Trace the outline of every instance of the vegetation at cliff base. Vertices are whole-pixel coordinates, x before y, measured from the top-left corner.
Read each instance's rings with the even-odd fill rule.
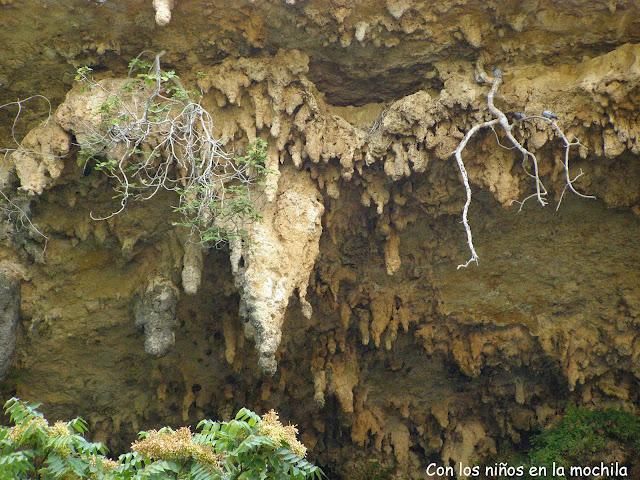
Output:
[[[570,405],[561,418],[547,429],[533,436],[528,451],[522,453],[504,452],[484,465],[497,465],[500,461],[505,465],[520,466],[524,475],[518,478],[547,480],[571,479],[576,477],[571,475],[571,467],[590,467],[602,465],[609,468],[616,463],[634,473],[640,466],[640,417],[632,413],[616,409],[592,409]],[[530,467],[546,467],[546,474],[529,475]],[[554,464],[556,468],[556,476],[552,475]],[[560,467],[564,468],[564,476],[561,472]],[[606,476],[597,478],[618,478]]]
[[[296,426],[282,424],[275,412],[271,411],[261,417],[248,409],[241,409],[233,420],[227,422],[201,421],[195,434],[186,426],[175,430],[168,427],[139,433],[139,439],[132,444],[131,451],[114,460],[107,457],[107,449],[103,444],[91,442],[83,437],[89,427],[80,417],[67,422],[55,422],[52,426],[37,409],[38,405],[30,404],[13,397],[4,406],[13,426],[0,426],[0,480],[54,479],[71,480],[261,480],[302,480],[324,478],[321,470],[306,460],[306,448],[297,438]]]
[[[640,458],[640,418],[632,413],[614,409],[593,410],[581,407],[570,406],[557,424],[533,438],[533,447],[529,454],[529,464],[550,466],[554,463],[568,468],[573,465],[586,465],[603,461],[616,461],[621,459],[608,459],[609,454],[623,456],[630,458]]]

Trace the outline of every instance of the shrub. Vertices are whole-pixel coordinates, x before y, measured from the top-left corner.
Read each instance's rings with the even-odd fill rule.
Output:
[[[597,466],[602,462],[608,466],[615,462],[626,466],[633,471],[639,467],[638,460],[640,456],[640,418],[634,414],[616,409],[590,409],[570,405],[566,410],[564,416],[549,428],[534,435],[531,440],[530,447],[527,452],[502,451],[495,457],[490,459],[485,465],[495,465],[499,462],[512,466],[522,466],[525,475],[519,478],[544,480],[574,478],[571,474],[571,466]],[[530,475],[529,470],[531,466],[546,467],[546,474]],[[553,464],[557,467],[563,467],[565,475],[558,474],[553,476]],[[500,476],[495,478],[506,479],[507,477]]]
[[[614,409],[592,410],[581,407],[570,406],[560,421],[550,429],[541,433],[532,440],[532,448],[529,454],[529,463],[533,465],[540,465],[551,466],[553,462],[567,468],[572,465],[584,465],[602,460],[603,453],[612,451],[615,445],[632,454],[633,459],[640,457],[640,418],[630,413]]]
[[[57,422],[51,425],[37,409],[38,405],[27,403],[13,397],[4,406],[13,426],[0,427],[0,480],[52,479],[73,480],[93,479],[100,480],[259,480],[294,480],[317,479],[324,477],[320,469],[305,459],[306,449],[296,438],[297,428],[281,424],[276,413],[272,411],[262,417],[247,409],[241,409],[233,420],[228,422],[200,421],[197,433],[192,433],[188,426],[175,430],[168,427],[140,433],[137,441],[132,444],[131,451],[120,456],[117,461],[106,457],[107,451],[104,445],[86,440],[83,435],[87,432],[87,424],[79,418],[66,422]]]
[[[96,125],[85,125],[86,132],[80,137],[78,163],[85,166],[90,163],[93,167],[114,180],[116,196],[120,201],[120,207],[106,216],[96,218],[106,219],[123,211],[130,200],[148,200],[161,190],[177,192],[180,199],[178,210],[186,219],[180,223],[199,235],[203,244],[215,246],[236,236],[244,237],[246,224],[260,219],[252,199],[253,188],[262,183],[268,172],[265,167],[267,143],[259,139],[248,146],[246,155],[235,155],[224,151],[222,139],[215,137],[213,117],[200,103],[201,97],[186,89],[175,72],[161,69],[159,54],[152,63],[136,58],[130,62],[130,78],[115,90],[108,90],[108,84],[94,80],[89,67],[79,67],[76,77],[85,90],[96,91],[107,98],[98,108],[99,118]]]

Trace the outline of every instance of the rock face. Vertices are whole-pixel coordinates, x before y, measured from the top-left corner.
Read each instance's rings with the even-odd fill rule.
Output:
[[[287,169],[280,178],[278,191],[274,200],[265,202],[260,211],[262,220],[251,225],[246,241],[237,240],[231,243],[230,252],[232,273],[241,298],[240,315],[246,322],[245,331],[255,342],[258,348],[260,369],[273,376],[277,368],[276,353],[280,345],[285,314],[291,295],[297,291],[302,313],[307,319],[311,318],[312,308],[306,298],[308,284],[319,253],[320,236],[322,232],[321,219],[324,209],[317,186],[308,176],[292,169]]]
[[[4,380],[11,363],[14,351],[17,332],[17,328],[19,321],[20,297],[19,273],[11,265],[4,262],[0,262],[0,369],[0,380]]]
[[[177,289],[171,282],[161,278],[151,280],[141,298],[136,301],[134,308],[135,324],[144,330],[145,341],[144,348],[148,354],[159,357],[168,353],[175,343],[175,335],[174,330],[177,323],[176,319]]]
[[[130,443],[138,429],[195,422],[202,417],[226,417],[243,405],[259,411],[275,408],[299,426],[310,452],[332,478],[373,479],[372,461],[392,479],[422,479],[429,462],[471,462],[494,454],[501,444],[519,449],[531,432],[551,423],[569,403],[639,410],[640,369],[640,221],[640,11],[636,2],[548,1],[521,2],[517,12],[506,2],[480,1],[355,0],[123,2],[74,0],[43,5],[36,1],[1,2],[0,104],[40,92],[53,102],[54,114],[44,126],[36,109],[24,108],[14,129],[21,148],[10,138],[16,107],[0,108],[0,144],[18,150],[0,159],[0,187],[49,239],[46,245],[13,208],[1,202],[0,265],[25,265],[20,276],[0,276],[0,373],[13,366],[0,391],[43,403],[52,417],[84,416],[98,436],[117,450]],[[109,94],[70,85],[75,67],[89,63],[102,86],[111,91],[125,86],[128,61],[144,50],[163,51],[162,64],[177,71],[188,88],[198,92],[229,152],[259,138],[267,141],[269,175],[257,203],[262,219],[248,227],[246,242],[206,251],[176,223],[176,197],[164,192],[147,202],[133,202],[120,214],[103,221],[91,220],[91,212],[114,212],[113,185],[99,172],[77,166],[77,147],[102,120],[100,110]],[[495,104],[510,117],[553,111],[568,138],[581,140],[569,156],[577,190],[598,197],[584,200],[566,191],[563,142],[546,124],[530,121],[513,128],[515,137],[538,157],[540,174],[558,211],[528,202],[519,214],[517,204],[536,190],[527,164],[498,129],[481,131],[466,145],[464,159],[473,196],[469,217],[481,263],[456,271],[468,254],[460,216],[466,196],[452,152],[472,126],[492,118],[487,103],[488,85],[477,83],[477,72],[496,67],[505,73]]]
[[[16,151],[12,154],[12,162],[15,166],[16,173],[20,182],[20,189],[31,195],[41,195],[45,189],[49,189],[61,175],[64,168],[64,161],[61,159],[69,153],[70,145],[68,134],[56,124],[51,124],[35,128],[22,141],[23,148]]]

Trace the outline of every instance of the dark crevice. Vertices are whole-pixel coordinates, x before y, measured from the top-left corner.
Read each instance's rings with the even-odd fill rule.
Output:
[[[347,68],[341,64],[324,61],[312,61],[309,70],[309,77],[320,91],[325,94],[325,99],[330,105],[343,106],[349,105],[358,106],[370,103],[378,103],[394,100],[414,93],[422,89],[430,89],[441,90],[444,85],[431,64],[417,64],[405,67],[399,67],[380,72],[359,70],[357,75],[352,71],[354,67]]]

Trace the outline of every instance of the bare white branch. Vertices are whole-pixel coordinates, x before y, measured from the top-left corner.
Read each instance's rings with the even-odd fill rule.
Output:
[[[462,157],[462,153],[468,143],[477,132],[485,128],[491,128],[500,147],[510,150],[515,148],[521,153],[523,169],[528,176],[534,180],[535,192],[520,201],[516,200],[512,202],[520,205],[518,212],[521,211],[527,200],[535,198],[541,206],[546,206],[548,202],[547,198],[548,192],[540,177],[538,160],[535,154],[523,146],[513,135],[513,129],[517,122],[510,123],[505,113],[495,106],[495,96],[502,81],[502,72],[498,69],[494,70],[493,77],[488,76],[480,63],[476,67],[476,78],[479,83],[490,82],[491,87],[487,97],[487,106],[494,119],[474,125],[463,138],[454,152],[466,193],[466,200],[463,208],[462,219],[466,234],[468,247],[471,254],[470,258],[465,263],[458,265],[458,269],[467,267],[472,263],[478,264],[479,258],[474,246],[472,233],[468,220],[468,211],[472,196],[467,172]],[[572,178],[570,173],[569,160],[571,146],[581,146],[579,140],[569,141],[562,129],[558,126],[556,114],[546,111],[539,115],[530,115],[518,114],[517,123],[541,121],[550,126],[556,135],[564,142],[564,156],[565,184],[556,207],[557,212],[567,189],[580,197],[594,199],[594,196],[582,194],[575,189],[574,182],[583,175],[582,169],[577,176]],[[500,126],[506,137],[513,146],[509,147],[502,144],[495,129],[496,124]],[[533,168],[531,172],[528,168],[529,161]]]

